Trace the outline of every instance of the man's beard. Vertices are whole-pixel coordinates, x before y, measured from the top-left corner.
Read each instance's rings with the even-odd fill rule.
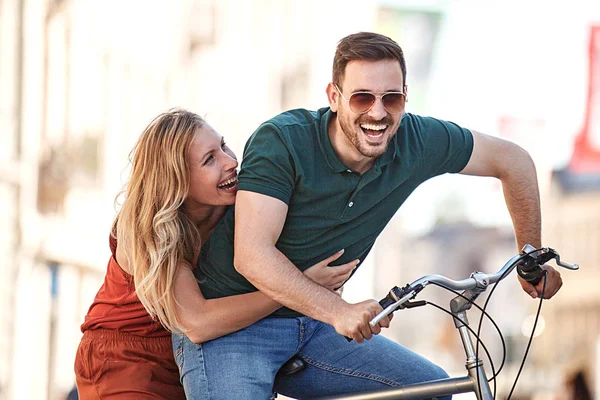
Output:
[[[346,138],[363,156],[371,158],[376,158],[384,154],[394,134],[388,134],[391,128],[396,129],[399,127],[393,127],[393,120],[387,116],[378,121],[375,121],[366,117],[359,119],[356,125],[349,123],[347,118],[338,112],[338,118],[340,126]],[[384,135],[387,135],[385,142],[377,146],[372,146],[359,138],[359,135],[367,136],[360,127],[361,124],[380,124],[387,125]]]

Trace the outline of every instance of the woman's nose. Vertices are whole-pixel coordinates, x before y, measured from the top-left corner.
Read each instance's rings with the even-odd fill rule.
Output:
[[[225,161],[224,166],[226,170],[232,170],[237,168],[238,167],[238,163],[237,159],[229,154],[225,153]]]

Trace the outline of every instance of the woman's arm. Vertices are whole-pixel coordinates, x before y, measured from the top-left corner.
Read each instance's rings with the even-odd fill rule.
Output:
[[[282,306],[259,292],[245,294],[213,299],[205,299],[201,292],[195,277],[189,266],[184,265],[179,268],[174,281],[174,291],[177,304],[176,308],[180,323],[186,331],[185,333],[192,342],[197,343],[205,342],[236,331],[248,326],[270,314]]]
[[[282,306],[261,292],[256,292],[214,299],[205,299],[201,292],[191,268],[186,264],[182,264],[175,277],[174,286],[177,313],[185,333],[192,342],[199,343],[211,340],[244,328],[267,316]],[[339,252],[304,271],[306,276],[331,290],[336,289],[343,284],[357,264],[358,259],[339,266],[332,267],[328,265],[341,256],[344,252]]]

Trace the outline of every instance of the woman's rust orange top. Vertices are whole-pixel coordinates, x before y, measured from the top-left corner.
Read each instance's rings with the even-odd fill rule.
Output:
[[[141,336],[152,337],[170,336],[170,334],[159,322],[152,319],[136,295],[133,277],[122,269],[116,261],[116,254],[117,240],[111,234],[110,245],[112,255],[108,263],[105,279],[86,315],[85,320],[81,327],[81,331],[100,329],[109,329]]]

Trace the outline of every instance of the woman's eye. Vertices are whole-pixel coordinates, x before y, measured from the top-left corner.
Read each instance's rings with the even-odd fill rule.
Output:
[[[228,145],[227,144],[226,142],[222,142],[221,147],[224,148]]]
[[[203,165],[207,165],[208,164],[214,160],[214,155],[213,157],[212,155],[208,157],[205,161]]]

